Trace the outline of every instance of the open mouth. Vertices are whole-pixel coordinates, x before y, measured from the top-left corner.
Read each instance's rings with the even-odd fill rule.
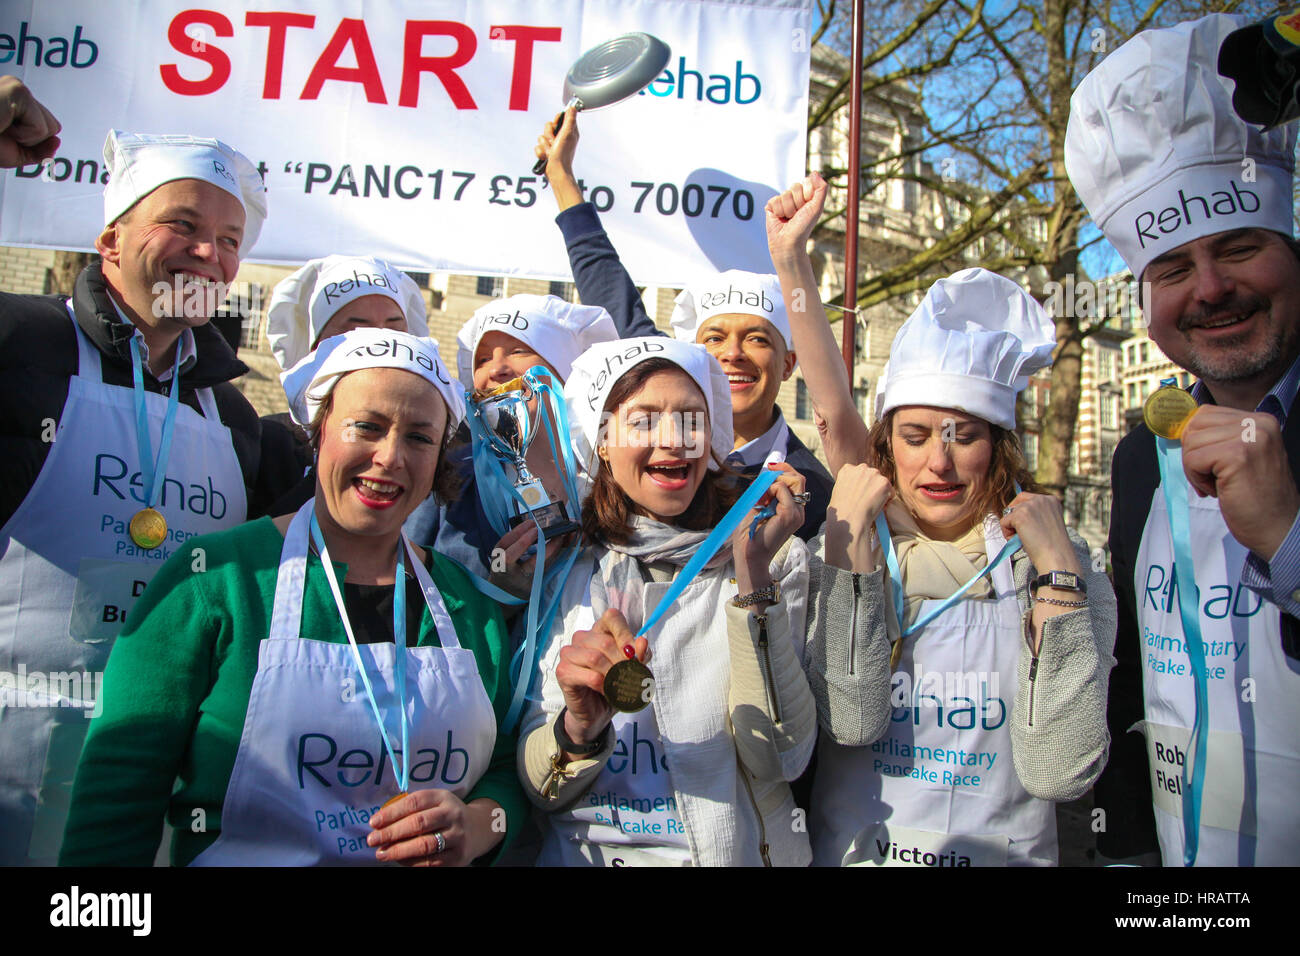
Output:
[[[680,460],[656,463],[646,466],[646,472],[654,483],[667,490],[678,490],[686,486],[690,472],[690,463]]]
[[[1190,328],[1200,331],[1212,331],[1233,328],[1242,324],[1250,319],[1253,313],[1239,313],[1233,315],[1217,318],[1211,321],[1196,324]]]
[[[935,483],[920,486],[920,490],[926,497],[936,501],[948,501],[958,498],[966,487],[961,484]]]
[[[403,491],[403,487],[396,483],[380,479],[363,477],[354,479],[352,485],[363,504],[373,508],[387,508],[394,504]]]
[[[728,373],[728,379],[731,391],[744,389],[752,386],[756,384],[758,380],[756,376],[737,373]]]

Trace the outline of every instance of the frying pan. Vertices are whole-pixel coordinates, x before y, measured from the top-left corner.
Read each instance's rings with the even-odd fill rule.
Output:
[[[636,94],[657,77],[667,64],[671,54],[668,45],[654,36],[640,32],[626,34],[606,41],[587,51],[573,63],[565,78],[563,95],[566,106],[573,105],[579,110],[591,110],[606,107]],[[545,172],[545,160],[538,159],[532,172],[539,175]],[[553,132],[558,133],[562,127],[562,118],[554,124]]]

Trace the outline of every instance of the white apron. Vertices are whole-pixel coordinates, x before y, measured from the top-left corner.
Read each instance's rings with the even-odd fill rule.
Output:
[[[989,574],[997,600],[961,600],[906,640],[893,681],[890,726],[879,741],[864,747],[845,747],[824,736],[820,746],[812,807],[812,830],[815,865],[959,866],[1053,865],[1058,861],[1054,804],[1033,797],[1023,789],[1013,765],[1010,733],[1024,630],[1009,560]],[[990,562],[1006,542],[996,521],[985,523],[986,553]],[[925,601],[919,610],[922,615],[941,602]]]
[[[366,844],[369,817],[398,792],[398,784],[349,645],[299,638],[312,501],[307,502],[294,518],[284,540],[269,637],[262,643],[239,748],[221,811],[221,834],[191,865],[242,866],[377,865],[374,849]],[[395,750],[401,747],[394,683],[395,652],[407,653],[406,686],[402,695],[409,722],[411,790],[441,788],[463,800],[488,768],[498,727],[472,651],[461,647],[440,594],[422,564],[410,554],[442,647],[396,648],[391,642],[358,645]]]
[[[210,388],[196,391],[202,415],[182,403],[177,410],[170,461],[158,510],[167,518],[168,536],[160,548],[147,552],[133,545],[126,524],[144,506],[132,388],[103,384],[100,354],[72,318],[78,349],[78,373],[69,380],[67,398],[51,450],[25,499],[0,532],[0,865],[56,864],[75,770],[108,653],[132,606],[160,566],[189,537],[230,528],[246,520],[244,480],[228,429],[221,422]],[[148,392],[144,397],[156,449],[167,407],[165,395]]]
[[[678,796],[669,773],[668,756],[652,703],[636,713],[615,712],[610,727],[616,738],[615,750],[588,791],[571,808],[552,815],[552,820],[584,834],[582,841],[563,838],[555,825],[547,826],[538,866],[691,866],[691,855],[678,803]],[[653,636],[659,660],[669,660],[669,655],[682,653],[681,644],[692,635],[684,630],[666,630]],[[588,594],[577,612],[576,629],[584,630],[594,626],[595,618]],[[652,595],[646,602],[647,610],[655,607],[668,582],[648,582],[645,589]]]
[[[1282,651],[1279,610],[1240,583],[1247,550],[1229,534],[1215,499],[1189,494],[1190,537],[1199,597],[1200,625],[1205,645],[1209,709],[1206,773],[1203,790],[1196,866],[1300,865],[1300,664]],[[1142,661],[1146,734],[1155,818],[1164,864],[1181,867],[1183,861],[1182,764],[1188,759],[1190,735],[1195,723],[1195,691],[1173,579],[1173,552],[1163,491],[1156,489],[1133,572]]]

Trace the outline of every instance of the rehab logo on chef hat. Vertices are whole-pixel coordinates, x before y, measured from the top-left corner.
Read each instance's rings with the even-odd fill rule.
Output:
[[[718,470],[717,460],[724,460],[734,444],[729,382],[716,359],[697,346],[657,335],[596,344],[588,349],[574,361],[564,392],[574,451],[580,468],[588,478],[594,474],[598,464],[597,448],[606,404],[616,382],[636,366],[651,359],[663,359],[677,366],[689,376],[703,394],[710,423],[710,446],[713,456],[707,465],[710,470]]]
[[[309,427],[327,401],[338,381],[349,372],[370,368],[395,368],[411,372],[432,383],[448,407],[448,429],[453,432],[465,416],[464,392],[460,385],[452,380],[441,358],[436,341],[397,331],[371,328],[361,328],[328,339],[291,369],[281,374],[281,378],[294,420],[304,427]]]

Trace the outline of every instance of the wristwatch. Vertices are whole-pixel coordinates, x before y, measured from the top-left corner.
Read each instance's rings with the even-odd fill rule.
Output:
[[[780,597],[779,583],[774,582],[768,586],[751,592],[745,595],[738,595],[733,600],[734,607],[743,608],[765,601],[772,603],[779,603]]]
[[[1048,586],[1066,590],[1071,590],[1086,595],[1086,584],[1082,577],[1071,572],[1057,570],[1047,572],[1034,579],[1030,585],[1031,596],[1035,595],[1039,587]]]
[[[588,756],[597,752],[602,748],[611,725],[605,727],[596,739],[586,744],[577,744],[569,738],[564,728],[564,719],[567,712],[567,706],[561,710],[554,724],[554,734],[557,744],[562,751],[580,757]]]

